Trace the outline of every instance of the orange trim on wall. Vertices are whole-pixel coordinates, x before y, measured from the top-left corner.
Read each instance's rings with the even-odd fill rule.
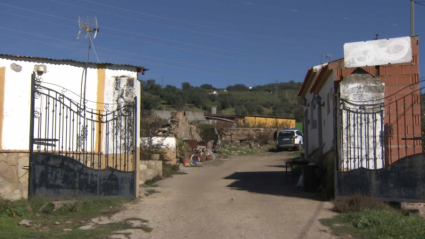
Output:
[[[2,145],[3,129],[4,111],[4,102],[5,96],[4,98],[5,92],[5,72],[6,68],[4,67],[0,67],[0,150],[2,149]]]
[[[103,104],[104,100],[105,82],[105,66],[103,65],[98,65],[97,74],[97,103],[98,101],[97,107],[97,111],[99,112],[103,111]],[[98,124],[98,133],[97,131],[96,137],[96,141],[95,143],[96,147],[95,151],[100,153],[102,150],[103,134],[99,132],[101,129],[103,133],[103,124],[99,122]]]

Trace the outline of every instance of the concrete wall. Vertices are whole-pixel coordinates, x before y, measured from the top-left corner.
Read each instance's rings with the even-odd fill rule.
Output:
[[[23,198],[25,199],[28,198],[28,179],[29,175],[28,171],[29,161],[29,153],[0,153],[0,198],[12,200],[17,200]]]
[[[156,177],[162,177],[162,161],[156,160],[141,160],[139,166],[139,185],[143,185],[145,181],[150,180]]]

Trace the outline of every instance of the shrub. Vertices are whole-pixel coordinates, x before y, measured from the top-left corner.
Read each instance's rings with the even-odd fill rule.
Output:
[[[346,197],[342,198],[339,198],[333,201],[334,206],[334,210],[341,213],[358,212],[358,211],[371,209],[378,210],[386,210],[390,209],[389,205],[375,198],[368,196],[363,195],[359,193]]]
[[[261,132],[263,133],[259,133],[257,136],[256,142],[261,145],[268,145],[271,138],[269,134],[265,132]]]

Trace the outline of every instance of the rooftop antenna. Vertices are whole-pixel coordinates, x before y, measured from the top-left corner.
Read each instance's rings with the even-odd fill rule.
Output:
[[[332,54],[325,54],[327,55],[325,56],[328,60],[328,64],[331,60]]]
[[[82,105],[85,113],[86,105],[86,86],[87,76],[88,66],[90,59],[90,51],[92,44],[94,50],[93,40],[94,39],[96,38],[97,34],[99,31],[97,19],[96,17],[78,17],[79,33],[78,31],[77,39],[80,39],[81,32],[85,32],[85,39],[88,39],[88,51],[87,60],[85,68],[85,73],[84,77],[81,82],[80,97],[80,106]],[[94,52],[95,50],[96,58],[97,56],[95,49]]]

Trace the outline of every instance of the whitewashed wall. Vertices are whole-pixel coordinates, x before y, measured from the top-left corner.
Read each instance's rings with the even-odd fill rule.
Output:
[[[31,75],[34,69],[34,65],[47,65],[47,71],[42,77],[44,86],[61,92],[62,87],[67,89],[64,95],[78,102],[83,74],[84,66],[76,62],[75,66],[67,64],[55,64],[43,62],[36,62],[21,60],[0,59],[0,67],[6,67],[5,76],[5,89],[4,112],[2,142],[1,149],[6,150],[28,150],[29,140],[30,109],[31,85]],[[106,66],[105,75],[104,103],[115,103],[113,93],[115,77],[122,76],[126,76],[134,79],[134,93],[140,103],[140,83],[137,79],[137,73],[133,66],[123,69],[113,69],[113,67]],[[89,68],[87,76],[88,78],[87,82],[86,99],[90,101],[97,102],[98,74],[97,68]],[[19,72],[12,70],[10,66],[13,63],[20,65],[23,69]],[[87,107],[97,109],[96,104],[88,102]],[[137,132],[139,132],[140,126],[140,118],[137,123]],[[140,105],[138,102],[138,112],[140,112]]]
[[[315,110],[314,108],[312,112],[312,110],[314,98],[315,95],[313,93],[309,92],[306,98],[309,105],[306,109],[308,114],[309,124],[305,127],[308,127],[308,136],[306,140],[308,140],[308,144],[307,142],[308,148],[308,154],[310,154],[314,152],[319,146],[318,137],[319,132],[318,131],[318,108],[316,104]]]
[[[131,100],[130,98],[137,97],[137,112],[141,112],[141,97],[140,93],[141,85],[140,81],[137,80],[137,72],[133,71],[123,70],[119,70],[108,68],[105,71],[105,86],[104,93],[105,91],[104,99],[105,103],[108,103],[109,109],[114,110],[123,105],[122,101],[118,99],[123,89],[126,100]],[[139,136],[140,128],[140,115],[141,114],[137,113],[137,127],[135,139],[137,140],[136,145],[140,145],[141,141]],[[127,89],[128,87],[126,85],[128,80],[132,81],[134,85],[132,89]],[[103,151],[107,150],[106,149],[106,137],[103,137]],[[117,78],[119,82],[120,90],[116,91]],[[113,152],[113,145],[109,145],[109,152]],[[109,137],[113,137],[112,135]]]
[[[334,82],[334,78],[333,72],[326,80],[325,84],[320,91],[319,94],[321,98],[325,105],[321,107],[322,113],[322,144],[324,144],[323,149],[323,153],[328,152],[332,147],[334,136],[335,123],[333,117],[333,102]],[[328,99],[329,96],[329,101]]]
[[[338,117],[339,123],[339,133],[340,139],[339,146],[340,170],[352,170],[361,167],[371,169],[378,169],[384,166],[385,147],[381,137],[384,131],[383,127],[380,123],[384,114],[364,115],[349,113],[348,111],[339,109]],[[385,84],[379,80],[367,74],[359,74],[361,75],[352,74],[340,83],[340,98],[356,104],[368,104],[383,103]],[[351,105],[346,103],[345,108],[360,112],[379,112],[380,106],[363,106],[362,109],[357,105]]]

